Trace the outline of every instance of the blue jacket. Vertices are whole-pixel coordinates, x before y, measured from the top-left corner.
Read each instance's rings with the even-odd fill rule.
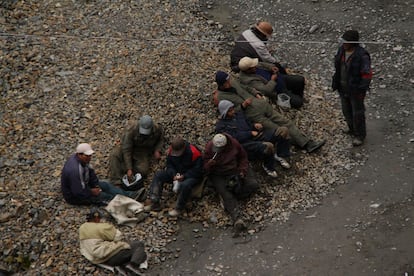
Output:
[[[243,112],[236,112],[234,118],[230,118],[220,119],[217,121],[215,129],[216,133],[227,133],[237,140],[241,144],[252,141],[253,137],[251,131],[255,129],[245,116]]]
[[[181,156],[171,156],[172,149],[170,145],[167,154],[167,167],[166,169],[170,176],[173,177],[178,173],[184,175],[184,179],[189,178],[202,178],[203,174],[203,164],[202,153],[197,147],[186,142],[186,148]]]
[[[98,186],[99,180],[95,173],[94,169],[90,168],[87,164],[82,164],[76,154],[73,154],[66,162],[62,170],[61,177],[61,188],[64,198],[69,204],[75,200],[84,200],[90,198],[92,195],[90,189]],[[83,170],[87,168],[89,172],[89,181],[86,183],[82,184],[82,182],[80,174],[80,170]]]

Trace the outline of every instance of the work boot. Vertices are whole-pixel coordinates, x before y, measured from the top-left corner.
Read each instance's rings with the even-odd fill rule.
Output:
[[[175,217],[179,216],[182,212],[183,211],[176,209],[172,209],[174,210],[171,210],[168,212],[169,216],[174,217]]]
[[[247,229],[247,225],[245,223],[242,219],[237,219],[235,223],[234,224],[234,230],[237,232],[241,232]]]
[[[277,172],[276,171],[276,170],[268,168],[263,164],[262,165],[262,166],[264,170],[267,174],[268,175],[273,178],[277,178],[278,176]]]
[[[361,146],[363,143],[363,139],[356,137],[355,137],[352,142],[352,145],[356,147],[359,146]]]
[[[155,212],[161,211],[161,205],[159,201],[154,201],[148,198],[144,202],[144,210],[147,211],[157,211]]]
[[[310,140],[306,143],[305,148],[305,150],[309,153],[311,153],[315,151],[321,147],[326,143],[326,140],[318,141]]]

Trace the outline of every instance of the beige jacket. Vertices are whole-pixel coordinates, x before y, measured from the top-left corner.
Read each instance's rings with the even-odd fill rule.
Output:
[[[130,245],[128,243],[121,241],[123,236],[121,232],[115,228],[112,224],[106,223],[100,223],[88,222],[81,225],[79,229],[80,249],[81,254],[90,261],[95,264],[105,263],[107,260],[119,252],[124,249],[130,249]]]

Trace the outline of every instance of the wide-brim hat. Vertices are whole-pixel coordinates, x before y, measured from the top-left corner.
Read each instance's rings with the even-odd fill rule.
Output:
[[[260,21],[255,25],[256,29],[260,31],[260,32],[268,37],[268,38],[271,37],[272,33],[273,33],[273,29],[270,23],[265,21]]]

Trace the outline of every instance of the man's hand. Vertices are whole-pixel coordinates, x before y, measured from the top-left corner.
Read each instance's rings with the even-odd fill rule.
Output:
[[[250,104],[251,106],[252,100],[252,98],[250,98],[246,99],[242,104],[242,106],[244,109],[247,108]]]
[[[260,133],[257,131],[251,131],[251,135],[254,137],[255,137]]]
[[[254,126],[255,129],[259,131],[261,131],[263,129],[263,125],[260,123],[255,123]]]
[[[90,190],[93,196],[98,196],[101,192],[102,191],[101,188],[97,187],[95,188],[91,188]]]
[[[161,159],[161,154],[159,150],[156,150],[154,153],[154,158],[157,160]]]
[[[283,127],[278,127],[275,133],[276,136],[279,136],[285,139],[287,139],[289,135],[289,131],[287,127],[281,126]]]
[[[212,159],[210,159],[207,163],[208,166],[213,166],[218,162],[216,160]]]
[[[272,74],[271,79],[271,80],[276,81],[278,76],[277,74]]]

